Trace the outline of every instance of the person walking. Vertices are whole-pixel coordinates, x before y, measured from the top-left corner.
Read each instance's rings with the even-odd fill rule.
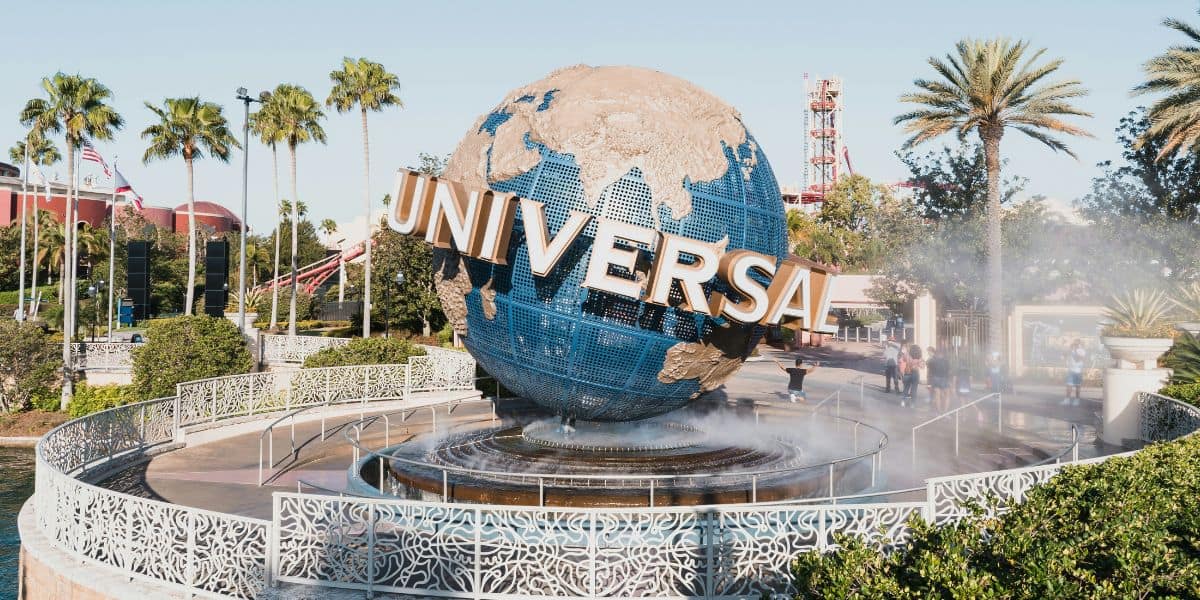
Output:
[[[901,351],[900,345],[896,341],[894,336],[889,336],[883,350],[885,385],[885,393],[891,393],[893,390],[893,384],[895,393],[899,394],[901,390],[901,384],[898,370]]]
[[[927,364],[931,398],[935,409],[939,414],[948,411],[950,407],[951,383],[951,366],[948,358],[930,346],[927,350],[929,356]]]
[[[1076,338],[1068,351],[1067,362],[1066,397],[1061,403],[1062,406],[1078,406],[1080,402],[1080,393],[1085,365],[1086,353],[1080,340]]]
[[[787,388],[789,400],[794,403],[799,402],[803,403],[806,402],[806,394],[803,388],[805,377],[819,366],[820,362],[815,362],[811,364],[804,363],[802,358],[796,357],[793,367],[786,367],[776,359],[773,359],[777,366],[789,376],[788,388]]]
[[[902,374],[904,385],[902,405],[912,404],[915,406],[920,376],[920,370],[925,366],[920,347],[913,343],[908,349],[907,358],[904,362],[904,368]]]

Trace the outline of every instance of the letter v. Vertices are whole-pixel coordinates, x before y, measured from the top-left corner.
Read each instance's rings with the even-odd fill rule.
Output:
[[[591,220],[591,215],[578,211],[572,211],[569,217],[552,240],[548,241],[549,235],[547,228],[543,203],[525,198],[520,198],[520,205],[525,231],[531,271],[538,276],[545,277],[551,271],[574,240]]]

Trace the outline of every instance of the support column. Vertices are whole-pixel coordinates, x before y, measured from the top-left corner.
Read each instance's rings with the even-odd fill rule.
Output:
[[[1102,439],[1105,443],[1124,446],[1125,440],[1137,440],[1141,439],[1140,422],[1140,411],[1136,398],[1137,392],[1156,392],[1163,386],[1170,375],[1170,369],[1152,369],[1118,368],[1114,367],[1105,369],[1104,377],[1103,416]]]

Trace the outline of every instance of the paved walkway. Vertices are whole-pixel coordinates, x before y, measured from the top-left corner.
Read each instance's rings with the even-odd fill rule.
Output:
[[[925,477],[1016,467],[1035,463],[1065,450],[1071,442],[1071,424],[1077,425],[1081,438],[1079,453],[1082,458],[1119,451],[1097,442],[1096,429],[1100,409],[1099,390],[1087,389],[1081,406],[1060,406],[1062,390],[1051,386],[1018,386],[1016,393],[1003,396],[1003,413],[993,399],[986,400],[959,414],[959,448],[955,454],[953,417],[920,428],[914,455],[912,427],[937,415],[926,402],[907,408],[900,407],[894,394],[885,394],[877,346],[864,343],[836,343],[823,348],[803,350],[804,358],[823,363],[806,381],[808,404],[790,404],[785,389],[787,377],[771,359],[790,364],[797,354],[761,347],[762,356],[750,361],[723,388],[698,401],[701,406],[728,407],[747,415],[754,411],[769,419],[793,419],[808,416],[819,403],[819,412],[855,419],[883,430],[889,438],[880,488],[897,489],[918,486]],[[258,486],[260,430],[163,454],[104,483],[110,487],[171,502],[269,519],[273,491],[296,490],[298,481],[333,490],[344,489],[353,451],[343,435],[347,423],[359,419],[356,411],[352,416],[331,417],[327,420],[325,437],[322,441],[320,420],[298,423],[295,428],[298,451],[294,460],[289,455],[290,426],[277,427],[274,434],[277,470],[267,469],[268,485]],[[436,418],[438,427],[492,418],[490,402],[475,402],[454,407],[423,408],[409,414],[391,414],[387,441],[394,444],[413,433],[430,431]],[[364,432],[361,442],[368,448],[381,448],[386,439],[382,420]],[[366,415],[397,411],[394,404],[389,408],[373,407]],[[501,410],[523,412],[529,407],[502,404]],[[971,398],[984,397],[985,391],[977,388]],[[928,389],[923,385],[919,397],[928,398]],[[849,435],[849,426],[833,435]]]

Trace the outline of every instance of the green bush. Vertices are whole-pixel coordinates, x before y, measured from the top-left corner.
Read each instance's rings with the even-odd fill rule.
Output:
[[[153,320],[148,322],[145,344],[134,350],[134,385],[140,397],[147,399],[174,395],[176,383],[201,379],[250,372],[253,362],[241,334],[228,319],[203,316],[182,316],[173,318]]]
[[[94,386],[82,383],[76,386],[73,399],[68,408],[68,413],[73,419],[118,406],[131,403],[140,400],[134,385],[118,385],[114,384]]]
[[[358,365],[362,364],[404,364],[410,356],[422,356],[427,353],[418,346],[405,339],[391,338],[356,338],[344,346],[335,348],[326,348],[307,357],[303,364],[305,368]]]
[[[1170,383],[1179,384],[1200,383],[1200,335],[1194,335],[1186,333],[1177,336],[1172,347],[1162,359],[1162,365],[1173,370]]]
[[[440,330],[436,332],[436,337],[439,343],[438,346],[446,346],[452,344],[453,340],[453,327],[448,321]]]
[[[1160,390],[1159,394],[1173,398],[1195,405],[1200,406],[1200,383],[1192,383],[1188,384],[1175,384],[1166,386]]]
[[[48,394],[59,380],[62,366],[61,355],[61,346],[54,344],[50,336],[44,333],[40,327],[31,323],[19,323],[8,317],[0,316],[0,400],[0,410],[7,411],[25,409],[33,397]]]
[[[1180,441],[1151,446],[1131,457],[1111,459],[1099,464],[1066,467],[1057,477],[1030,491],[1026,501],[999,518],[974,517],[936,527],[915,519],[907,546],[886,554],[857,537],[836,536],[837,550],[827,553],[811,552],[798,556],[792,570],[799,598],[998,598],[1021,599],[1062,598],[1195,598],[1200,596],[1200,435]]]

